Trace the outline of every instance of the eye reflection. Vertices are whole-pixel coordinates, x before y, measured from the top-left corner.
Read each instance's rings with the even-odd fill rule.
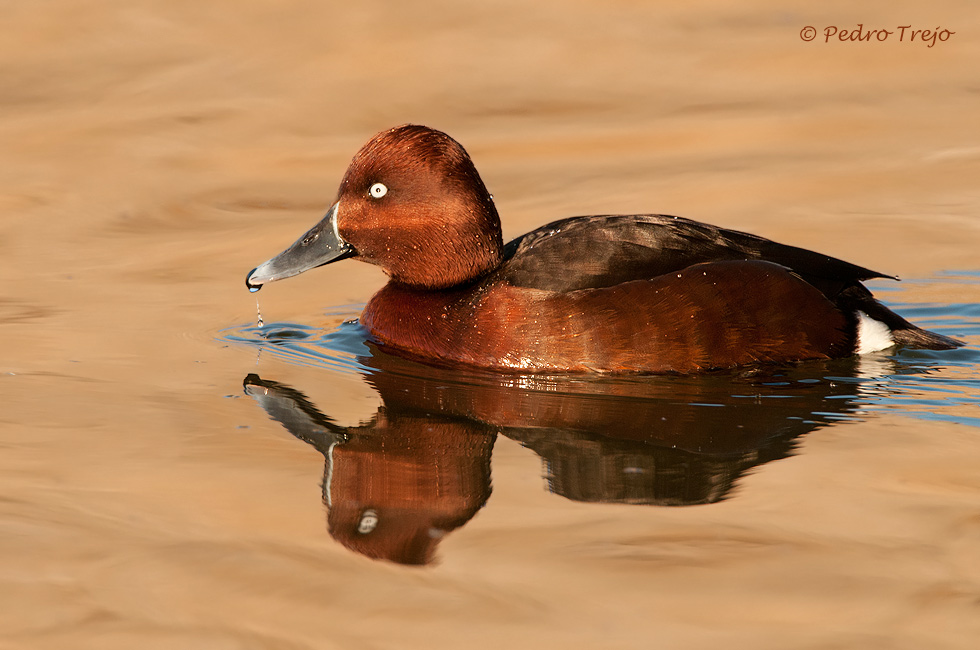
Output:
[[[377,514],[374,510],[368,509],[363,512],[359,520],[357,528],[357,532],[361,534],[368,534],[375,530],[379,521]]]

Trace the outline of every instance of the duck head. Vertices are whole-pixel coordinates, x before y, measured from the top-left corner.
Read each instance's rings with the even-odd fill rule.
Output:
[[[355,155],[341,183],[337,198],[323,219],[286,250],[249,272],[245,283],[253,292],[270,281],[282,279],[351,256],[378,265],[396,282],[422,289],[441,289],[469,282],[489,272],[500,263],[503,247],[500,222],[491,197],[464,148],[448,135],[425,126],[405,125],[377,134]]]

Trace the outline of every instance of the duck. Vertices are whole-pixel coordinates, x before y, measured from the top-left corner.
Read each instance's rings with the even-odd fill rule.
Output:
[[[355,154],[324,217],[293,244],[246,274],[246,286],[253,292],[269,283],[348,258],[378,265],[390,279],[364,307],[359,322],[382,351],[435,365],[524,373],[687,374],[752,366],[841,358],[903,346],[938,350],[959,347],[963,342],[915,326],[874,298],[864,280],[897,278],[806,249],[680,217],[657,214],[579,216],[557,220],[505,243],[493,198],[464,147],[442,131],[409,123],[376,134]]]

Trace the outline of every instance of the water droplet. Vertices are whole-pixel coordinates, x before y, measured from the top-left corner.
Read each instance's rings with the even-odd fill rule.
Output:
[[[250,292],[254,293],[260,290],[262,285],[261,283],[257,284],[253,284],[249,281],[257,269],[257,268],[252,270],[246,275],[245,282],[246,286]]]
[[[258,298],[256,297],[257,321],[257,327],[261,329],[264,325],[264,323],[260,310]]]

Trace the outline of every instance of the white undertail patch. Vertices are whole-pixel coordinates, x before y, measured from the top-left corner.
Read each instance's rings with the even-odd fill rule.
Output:
[[[872,318],[862,311],[857,311],[856,315],[858,319],[857,328],[856,354],[864,354],[888,348],[895,344],[891,331],[885,324]]]

